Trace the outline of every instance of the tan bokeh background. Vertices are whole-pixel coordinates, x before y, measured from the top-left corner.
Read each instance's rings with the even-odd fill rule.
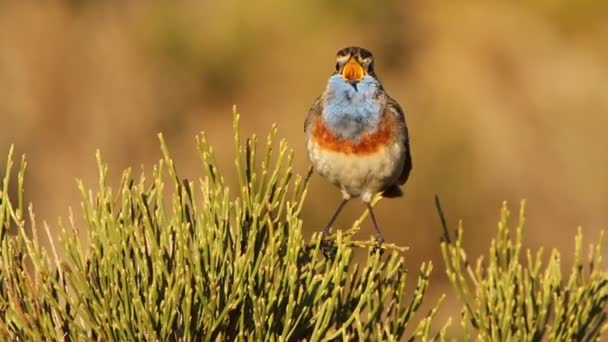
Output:
[[[492,1],[348,1],[344,0],[291,2],[279,0],[249,1],[73,1],[0,1],[0,156],[13,144],[29,158],[26,198],[34,203],[38,218],[53,223],[81,201],[73,179],[79,177],[92,187],[96,184],[95,151],[98,147],[109,164],[114,185],[124,167],[147,168],[160,157],[156,132],[163,132],[183,176],[196,177],[201,171],[193,136],[204,129],[217,150],[224,169],[232,167],[231,107],[236,103],[242,114],[242,134],[265,134],[275,121],[280,133],[296,151],[295,169],[304,173],[307,165],[303,141],[303,120],[312,101],[320,94],[334,66],[334,52],[349,44],[370,48],[376,56],[376,69],[387,91],[406,108],[415,166],[403,198],[382,201],[376,210],[387,240],[412,247],[405,255],[412,275],[422,260],[432,260],[436,265],[429,303],[440,293],[450,291],[442,270],[439,248],[440,226],[434,209],[433,194],[440,194],[451,225],[464,219],[466,245],[474,257],[485,251],[494,232],[501,202],[507,199],[516,213],[519,199],[527,198],[526,247],[560,248],[568,265],[577,225],[582,225],[588,242],[596,239],[598,231],[608,225],[608,71],[608,3],[594,0],[570,1],[535,0],[524,2]],[[305,224],[308,234],[322,227],[339,201],[339,191],[314,176],[305,212]],[[338,223],[347,226],[363,211],[359,202],[351,203]],[[459,306],[451,295],[439,315],[458,317]],[[373,230],[367,221],[360,237],[368,238]]]

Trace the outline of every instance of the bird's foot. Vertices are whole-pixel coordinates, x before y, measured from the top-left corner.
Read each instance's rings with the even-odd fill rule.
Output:
[[[372,248],[371,253],[374,254],[378,252],[381,254],[383,254],[385,249],[382,246],[384,239],[381,234],[376,234],[375,239],[376,237],[376,243],[374,247]]]
[[[337,248],[334,241],[325,239],[323,239],[320,244],[320,248],[324,256],[328,259],[333,260],[337,252]]]

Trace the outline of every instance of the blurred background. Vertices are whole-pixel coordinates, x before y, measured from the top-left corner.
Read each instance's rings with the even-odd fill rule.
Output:
[[[279,133],[296,150],[295,169],[304,174],[308,166],[303,139],[303,121],[312,102],[321,93],[334,67],[336,50],[349,45],[367,46],[375,55],[377,72],[387,91],[404,106],[410,131],[414,168],[403,198],[382,201],[376,209],[386,240],[411,247],[404,257],[413,276],[422,260],[433,260],[436,266],[428,304],[450,289],[443,272],[439,246],[441,232],[432,196],[440,194],[451,228],[462,218],[465,226],[465,243],[473,259],[485,252],[495,231],[501,202],[507,200],[515,217],[521,199],[527,199],[526,247],[561,248],[565,265],[569,267],[576,226],[582,225],[587,242],[593,242],[608,222],[608,2],[595,0],[466,1],[429,0],[417,1],[314,0],[295,2],[277,0],[247,1],[68,1],[0,1],[0,157],[15,143],[17,154],[26,153],[29,163],[26,185],[27,200],[33,202],[38,219],[56,223],[58,217],[67,217],[69,205],[78,210],[80,198],[73,179],[81,178],[92,188],[96,183],[95,149],[100,148],[116,187],[123,168],[149,169],[161,157],[156,133],[163,132],[182,176],[196,177],[202,172],[193,137],[203,129],[216,149],[222,167],[232,169],[232,104],[242,113],[242,134],[266,135],[272,123],[278,123]],[[339,191],[317,176],[312,181],[304,219],[308,235],[325,225],[340,199]],[[339,220],[338,226],[348,227],[364,208],[354,200]],[[440,311],[440,318],[459,317],[460,305],[450,295]],[[372,236],[371,222],[366,221],[360,234],[363,240]]]

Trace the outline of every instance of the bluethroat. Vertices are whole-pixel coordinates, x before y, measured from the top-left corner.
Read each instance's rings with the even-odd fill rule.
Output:
[[[330,76],[324,91],[314,102],[305,121],[305,133],[308,156],[314,170],[341,189],[343,199],[323,230],[325,236],[329,235],[330,228],[350,198],[360,197],[368,209],[375,228],[377,241],[380,245],[384,240],[370,202],[376,193],[382,193],[382,197],[399,197],[403,195],[400,188],[408,179],[412,166],[407,127],[403,110],[399,104],[386,93],[375,73],[373,56],[370,51],[359,47],[347,47],[337,52],[335,72]]]

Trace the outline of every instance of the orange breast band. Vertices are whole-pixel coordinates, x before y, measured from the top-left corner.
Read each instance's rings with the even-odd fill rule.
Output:
[[[362,155],[373,154],[389,143],[393,136],[394,128],[393,130],[394,121],[389,116],[385,116],[380,122],[378,129],[374,132],[365,134],[357,141],[338,137],[327,128],[322,119],[316,120],[313,135],[317,143],[321,148],[337,152],[348,154],[357,154]]]

